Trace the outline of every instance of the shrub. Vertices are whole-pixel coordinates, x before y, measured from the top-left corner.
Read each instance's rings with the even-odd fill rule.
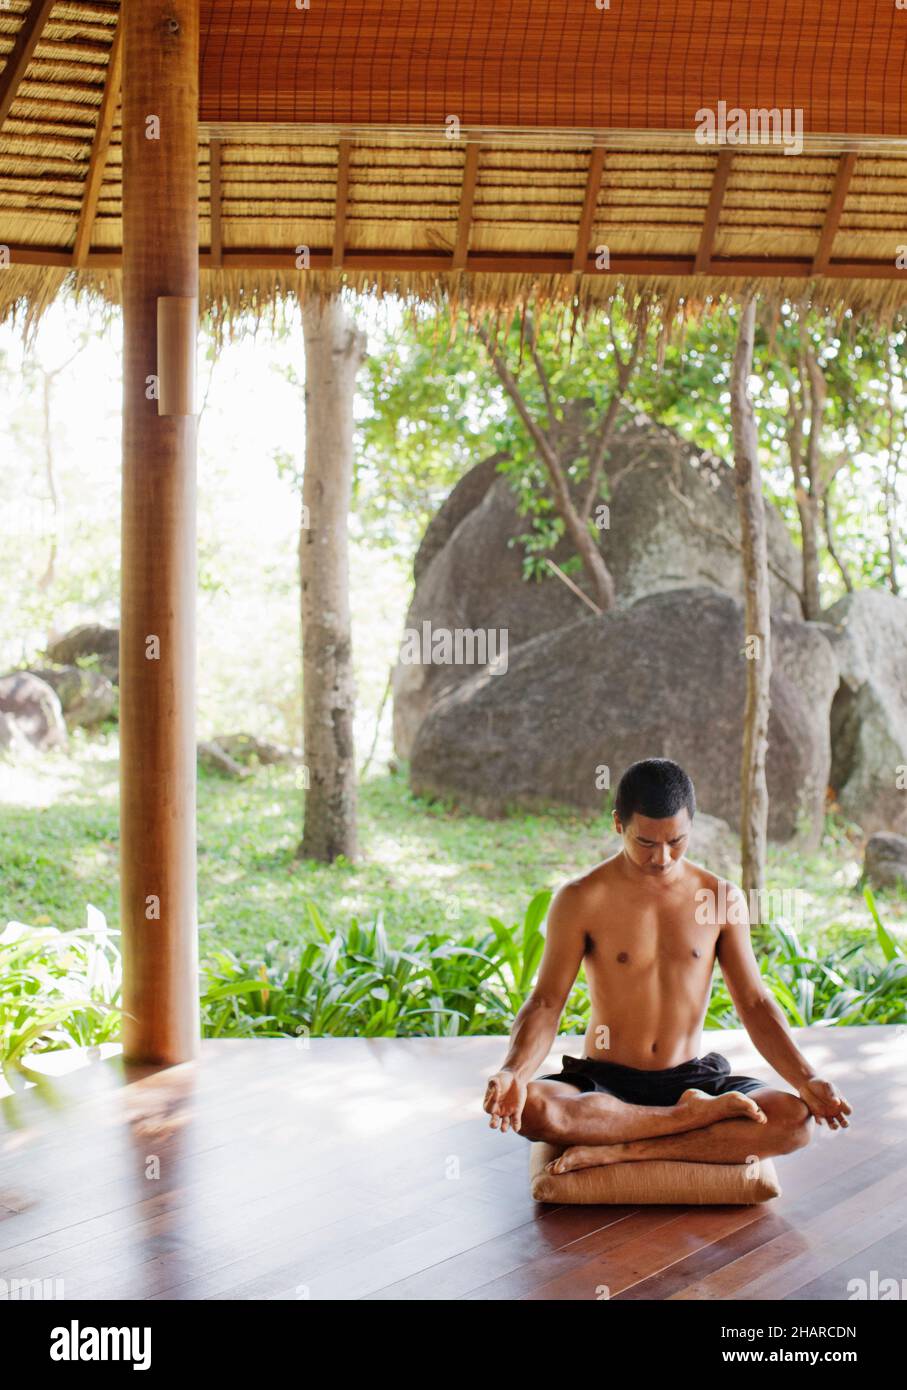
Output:
[[[381,917],[366,927],[354,919],[347,930],[328,931],[313,903],[307,909],[318,938],[298,951],[267,952],[259,962],[244,962],[228,951],[218,951],[203,964],[202,1015],[205,1036],[282,1036],[286,1035],[393,1036],[507,1034],[537,972],[544,945],[541,927],[551,896],[546,890],[533,897],[522,924],[509,928],[490,916],[488,932],[459,939],[440,933],[409,937],[400,949],[389,946]],[[782,922],[769,925],[759,967],[764,981],[794,1026],[907,1022],[907,958],[881,923],[869,889],[866,900],[874,919],[883,962],[873,959],[862,940],[822,956]],[[590,1012],[588,988],[581,978],[572,989],[561,1022],[561,1031],[572,1034],[586,1030]],[[716,978],[705,1023],[710,1028],[740,1027],[724,981]]]
[[[858,940],[820,956],[815,946],[803,944],[793,929],[781,923],[770,924],[767,935],[767,947],[758,964],[766,984],[793,1026],[893,1024],[907,1022],[907,956],[883,926],[872,892],[867,885],[863,891],[874,925],[882,962],[868,952],[865,941]],[[720,978],[715,984],[704,1026],[714,1028],[739,1026],[724,980]]]
[[[86,928],[63,932],[51,926],[33,927],[11,921],[0,935],[0,1063],[5,1071],[23,1066],[31,1055],[71,1046],[94,1045],[117,1038],[120,1021],[121,959],[103,913],[88,904]]]
[[[245,963],[230,951],[218,950],[203,961],[201,1003],[204,1036],[456,1036],[507,1032],[535,976],[545,941],[540,928],[552,896],[546,889],[531,900],[521,925],[508,928],[496,918],[489,918],[489,931],[457,940],[444,932],[410,936],[398,949],[389,944],[381,915],[365,926],[355,918],[346,930],[329,931],[313,903],[306,906],[317,939],[294,951],[267,949],[261,961]],[[585,988],[578,984],[564,1013],[574,1027],[581,1027],[589,1006]]]

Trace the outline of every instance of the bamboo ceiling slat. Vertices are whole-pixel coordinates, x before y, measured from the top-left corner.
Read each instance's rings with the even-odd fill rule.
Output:
[[[604,10],[587,0],[564,0],[556,6],[529,0],[341,0],[298,8],[280,0],[202,0],[201,120],[442,125],[451,114],[467,125],[573,128],[691,129],[698,109],[726,101],[729,106],[801,108],[806,131],[907,137],[907,25],[893,0],[764,0],[756,7],[729,0],[619,0]]]

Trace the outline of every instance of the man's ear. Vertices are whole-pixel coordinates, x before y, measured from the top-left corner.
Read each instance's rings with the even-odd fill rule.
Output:
[[[618,834],[623,834],[623,828],[617,813],[615,809],[612,813],[614,828]]]

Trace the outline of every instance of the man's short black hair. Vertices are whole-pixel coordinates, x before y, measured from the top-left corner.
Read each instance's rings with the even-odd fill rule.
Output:
[[[676,762],[662,758],[650,758],[633,763],[624,773],[618,785],[614,808],[622,825],[627,826],[635,812],[654,819],[662,819],[677,816],[685,806],[692,820],[695,813],[695,791],[690,777]]]

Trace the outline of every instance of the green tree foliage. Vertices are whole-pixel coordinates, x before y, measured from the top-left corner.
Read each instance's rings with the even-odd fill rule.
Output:
[[[820,553],[823,602],[832,601],[847,586],[890,585],[892,569],[888,533],[902,531],[907,503],[907,483],[899,467],[904,443],[905,373],[907,369],[907,333],[845,318],[842,327],[829,318],[785,304],[777,314],[764,307],[756,337],[752,391],[760,437],[767,490],[788,521],[795,539],[799,539],[800,524],[791,465],[791,435],[796,416],[805,447],[813,423],[808,361],[810,354],[821,373],[825,395],[818,427],[818,468],[826,490]],[[685,334],[668,347],[661,370],[650,357],[636,381],[638,403],[694,443],[729,458],[729,376],[736,326],[731,312],[716,312],[687,327]],[[828,548],[828,529],[835,555]]]
[[[907,464],[903,465],[907,332],[845,317],[841,323],[786,303],[777,311],[763,305],[757,330],[752,387],[767,494],[780,508],[799,544],[802,524],[791,460],[792,442],[807,449],[815,412],[819,573],[822,604],[834,601],[848,585],[902,588],[907,582],[900,542],[907,513]],[[500,450],[528,521],[524,542],[527,576],[541,572],[548,552],[564,533],[541,459],[473,328],[445,312],[425,311],[405,319],[387,352],[371,359],[362,421],[358,504],[364,520],[390,541],[404,528],[419,535],[456,480],[479,460]],[[624,392],[624,411],[642,411],[672,428],[696,445],[731,460],[729,373],[737,334],[734,308],[721,306],[697,319],[666,325],[653,315],[648,323],[639,365]],[[515,375],[527,406],[543,427],[583,402],[592,420],[600,418],[615,390],[619,360],[631,350],[636,316],[619,301],[612,312],[576,326],[565,312],[539,314],[536,325],[541,374],[535,367],[523,324],[518,318],[499,326],[495,340]],[[571,484],[581,485],[589,470],[589,451],[580,450],[569,466]],[[809,367],[811,358],[821,375],[822,407],[814,409]]]
[[[385,354],[371,359],[367,384],[368,399],[361,425],[361,455],[357,502],[362,515],[391,538],[402,518],[420,534],[457,479],[482,458],[502,452],[501,470],[510,476],[528,523],[524,540],[527,576],[542,571],[544,556],[564,533],[564,522],[555,505],[543,462],[526,426],[502,386],[476,329],[462,318],[452,318],[447,311],[424,311],[408,317]],[[545,431],[555,429],[580,407],[588,427],[587,437],[565,467],[571,488],[587,481],[600,425],[616,392],[621,365],[631,359],[638,325],[634,311],[619,301],[610,317],[598,316],[584,325],[574,323],[568,312],[548,310],[535,320],[535,355],[520,317],[486,327],[490,343],[511,369],[526,407]],[[654,316],[647,319],[642,336],[644,353],[655,353],[659,324]],[[604,480],[598,494],[607,500]]]

